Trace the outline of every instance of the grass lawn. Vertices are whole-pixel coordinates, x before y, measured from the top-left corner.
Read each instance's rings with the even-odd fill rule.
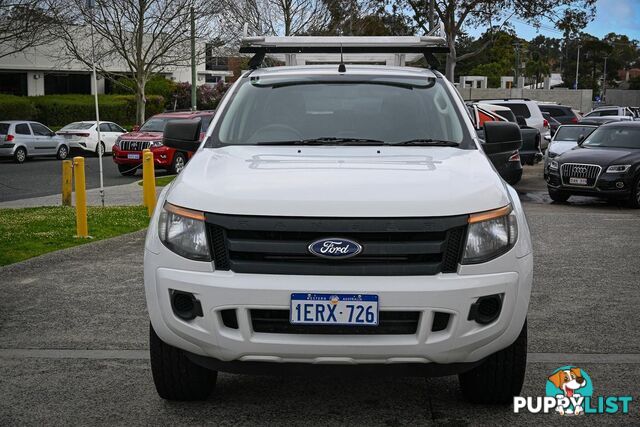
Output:
[[[57,250],[75,246],[98,240],[112,237],[142,229],[147,226],[149,219],[145,207],[137,206],[88,207],[88,220],[89,234],[93,239],[82,239],[76,238],[75,209],[71,207],[55,206],[57,207],[45,207],[14,209],[0,209],[0,265],[6,265]]]
[[[168,176],[164,176],[158,177],[156,179],[156,186],[158,187],[162,187],[167,185],[175,179],[176,175],[172,175]],[[143,182],[142,180],[138,182],[138,186],[143,186]]]

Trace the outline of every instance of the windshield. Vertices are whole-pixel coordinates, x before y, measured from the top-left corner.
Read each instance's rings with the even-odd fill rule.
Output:
[[[595,131],[587,138],[582,146],[597,147],[624,148],[636,149],[640,149],[640,126],[636,127],[632,127],[602,127]]]
[[[557,131],[554,137],[554,141],[577,141],[582,136],[586,137],[592,133],[596,128],[592,126],[571,126],[569,127],[560,127]]]
[[[69,124],[60,129],[60,131],[73,130],[85,130],[90,129],[93,125],[94,127],[94,123],[75,122],[70,124]]]
[[[504,118],[513,123],[517,123],[517,121],[514,113],[510,110],[497,110],[499,111],[494,111],[495,114],[499,115]]]
[[[140,127],[139,131],[144,132],[163,132],[167,122],[171,119],[167,118],[150,118]],[[177,119],[172,119],[175,120]]]
[[[302,80],[269,84],[253,81],[244,83],[235,93],[212,135],[211,145],[243,145],[315,141],[328,144],[349,142],[372,143],[385,143],[444,141],[454,144],[462,142],[464,135],[458,110],[444,87],[440,84],[420,85],[374,81],[330,81]]]

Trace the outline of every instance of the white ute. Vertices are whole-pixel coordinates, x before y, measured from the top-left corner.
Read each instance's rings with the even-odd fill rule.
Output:
[[[254,53],[252,67],[228,90],[201,144],[199,122],[183,121],[167,124],[163,144],[197,151],[185,170],[162,192],[148,230],[144,256],[144,279],[150,321],[151,367],[158,395],[171,400],[205,399],[214,388],[217,372],[288,374],[366,373],[427,376],[458,375],[464,396],[473,402],[508,403],[520,392],[525,373],[527,333],[526,320],[532,282],[533,256],[529,230],[517,193],[499,177],[484,152],[514,151],[521,143],[518,126],[504,121],[485,124],[485,143],[481,146],[464,104],[453,85],[435,70],[397,66],[419,54],[433,62],[433,54],[446,50],[443,37],[433,35],[422,37],[271,37],[246,39],[241,51]],[[265,55],[283,55],[289,67],[257,68]],[[389,65],[352,65],[359,53],[365,62],[385,56]],[[319,52],[325,65],[309,65]]]

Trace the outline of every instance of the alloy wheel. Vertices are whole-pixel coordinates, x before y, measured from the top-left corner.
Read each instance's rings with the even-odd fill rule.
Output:
[[[183,157],[180,156],[176,158],[175,163],[175,168],[176,174],[178,174],[183,170],[185,166],[185,162]]]

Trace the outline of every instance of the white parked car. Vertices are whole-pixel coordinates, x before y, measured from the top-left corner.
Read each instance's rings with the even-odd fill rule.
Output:
[[[527,313],[532,283],[533,257],[528,225],[517,192],[501,179],[484,152],[514,151],[521,145],[520,128],[514,123],[496,121],[485,123],[485,145],[481,145],[463,101],[452,84],[437,71],[420,68],[333,64],[266,68],[248,71],[230,88],[201,144],[199,121],[172,121],[164,129],[163,144],[197,151],[180,175],[161,194],[148,230],[144,252],[144,282],[149,315],[151,368],[157,391],[165,399],[184,400],[205,399],[213,389],[217,372],[308,372],[314,369],[335,377],[345,370],[417,375],[459,375],[462,392],[470,401],[509,403],[520,393],[524,378],[527,352]],[[442,37],[319,37],[266,37],[240,50],[257,54],[250,63],[258,65],[267,45],[270,51],[305,52],[303,44],[339,55],[340,49],[394,49],[401,45],[421,52],[446,45]]]
[[[541,144],[541,149],[544,153],[551,138],[550,127],[548,121],[544,118],[537,102],[527,98],[514,98],[512,99],[480,100],[478,102],[502,105],[511,109],[517,117],[521,117],[525,119],[527,126],[535,128],[539,130],[542,137]]]
[[[584,139],[591,134],[594,130],[598,128],[598,125],[582,124],[573,124],[569,125],[560,125],[550,143],[544,158],[544,177],[548,176],[548,170],[550,161],[565,152],[577,146],[579,141]]]
[[[98,141],[97,122],[93,121],[81,121],[69,124],[60,129],[57,133],[65,138],[71,148],[80,148],[98,154],[98,147],[101,147],[103,153],[111,153],[114,145],[118,137],[127,131],[120,126],[112,122],[100,121],[100,132],[101,144],[98,146]]]
[[[627,107],[609,106],[601,106],[584,115],[584,118],[587,119],[597,117],[622,116],[626,116],[631,118],[631,120],[636,117],[634,113],[631,109]]]

